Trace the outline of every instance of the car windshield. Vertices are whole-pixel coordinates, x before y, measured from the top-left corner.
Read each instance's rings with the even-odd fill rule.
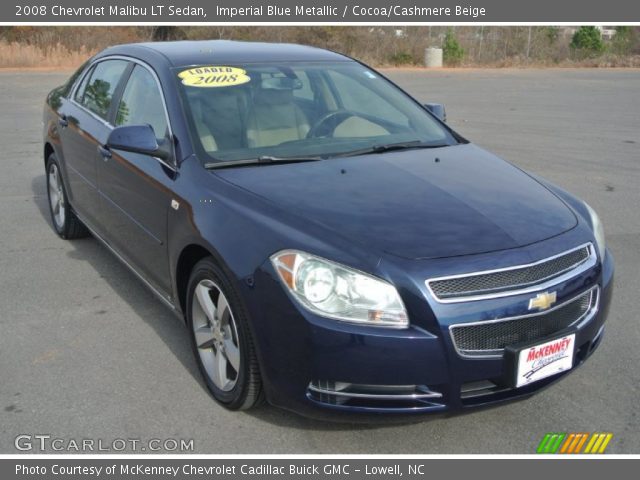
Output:
[[[256,64],[238,65],[207,65],[175,69],[196,148],[205,154],[207,163],[228,162],[261,158],[332,157],[367,151],[384,151],[384,145],[400,146],[406,143],[406,148],[435,147],[456,144],[456,138],[418,104],[392,84],[366,67],[355,62],[329,63]]]

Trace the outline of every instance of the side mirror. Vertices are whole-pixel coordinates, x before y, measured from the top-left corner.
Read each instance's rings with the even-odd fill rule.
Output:
[[[447,118],[445,108],[443,104],[433,103],[427,103],[423,105],[427,109],[442,122],[446,122]]]
[[[165,160],[169,158],[169,151],[159,146],[154,130],[150,125],[129,125],[114,128],[111,132],[107,141],[107,145],[110,149],[119,150],[153,156]]]

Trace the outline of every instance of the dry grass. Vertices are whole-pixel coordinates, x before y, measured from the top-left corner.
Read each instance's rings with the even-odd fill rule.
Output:
[[[183,39],[226,39],[300,43],[336,50],[357,58],[373,66],[384,67],[418,67],[423,65],[425,46],[440,44],[447,27],[403,27],[402,31],[394,27],[355,27],[327,26],[305,27],[231,26],[210,27],[198,26],[175,28],[170,38]],[[608,44],[605,52],[593,58],[577,58],[569,47],[570,37],[560,34],[560,30],[537,26],[533,30],[531,49],[527,47],[528,27],[473,27],[456,27],[456,33],[465,52],[460,68],[518,68],[579,67],[598,68],[640,67],[640,27],[637,27],[637,44],[624,55],[618,54],[614,44]],[[71,69],[77,67],[93,54],[110,45],[151,40],[158,31],[148,26],[103,26],[89,27],[55,26],[48,27],[16,26],[12,27],[0,27],[0,68],[17,68]],[[549,31],[557,32],[554,38],[549,37]]]
[[[9,68],[76,68],[96,52],[89,51],[83,46],[73,51],[58,43],[43,48],[38,46],[14,42],[10,43],[4,41],[0,41],[0,67]]]

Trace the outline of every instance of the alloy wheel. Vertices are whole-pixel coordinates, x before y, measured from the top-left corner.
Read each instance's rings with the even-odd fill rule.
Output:
[[[66,206],[63,188],[59,170],[55,163],[51,163],[48,176],[49,187],[48,192],[54,221],[58,229],[62,230],[65,224]]]
[[[204,279],[197,284],[192,298],[192,325],[195,342],[203,366],[207,374],[218,389],[226,392],[232,390],[237,382],[240,369],[240,348],[236,323],[228,301],[220,287],[210,280]]]

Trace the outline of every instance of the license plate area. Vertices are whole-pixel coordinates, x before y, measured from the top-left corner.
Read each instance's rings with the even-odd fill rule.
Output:
[[[505,359],[511,374],[509,375],[513,387],[518,388],[526,386],[549,377],[571,369],[574,365],[576,333],[571,331],[564,334],[542,342],[533,344],[512,346],[505,349]]]

